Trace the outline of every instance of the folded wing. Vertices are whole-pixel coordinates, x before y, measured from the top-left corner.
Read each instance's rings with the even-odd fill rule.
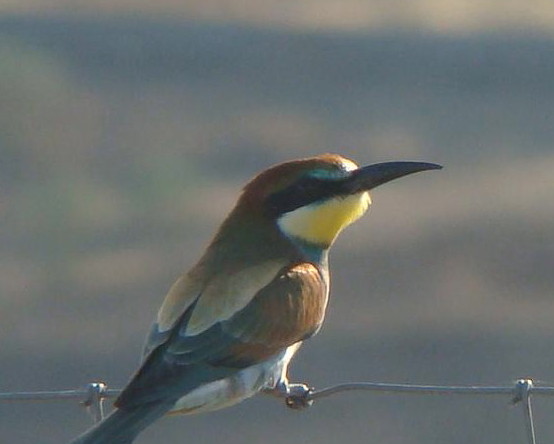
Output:
[[[177,399],[200,385],[230,376],[240,370],[264,361],[289,346],[314,334],[322,323],[327,302],[327,285],[318,268],[310,263],[301,263],[280,268],[246,299],[246,295],[228,294],[227,289],[237,290],[243,288],[253,289],[250,285],[233,285],[220,287],[220,294],[215,298],[213,288],[200,288],[193,284],[182,283],[180,287],[191,292],[195,297],[186,294],[179,299],[174,294],[172,306],[183,309],[180,318],[174,315],[158,316],[158,320],[174,318],[173,325],[165,330],[155,325],[146,348],[147,354],[143,364],[115,403],[119,407],[130,407],[152,402],[165,402]],[[221,303],[222,309],[211,308],[202,300],[211,297],[210,305]],[[256,281],[259,285],[259,269]],[[181,304],[175,301],[187,301]]]

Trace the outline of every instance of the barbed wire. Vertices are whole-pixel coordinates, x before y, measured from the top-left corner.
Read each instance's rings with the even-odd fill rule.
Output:
[[[426,385],[369,382],[356,382],[339,384],[317,390],[311,388],[300,395],[290,395],[286,397],[286,405],[296,409],[311,406],[314,401],[348,391],[363,391],[425,395],[483,395],[487,396],[496,395],[510,396],[511,405],[519,404],[523,405],[523,411],[528,444],[536,444],[536,437],[531,404],[531,396],[554,396],[554,386],[536,386],[530,378],[520,378],[511,386],[480,386],[476,385],[464,386]],[[107,399],[116,397],[121,393],[121,389],[109,389],[104,382],[92,382],[82,389],[71,390],[49,391],[9,392],[0,393],[0,401],[46,401],[70,399],[80,399],[83,406],[87,407],[95,422],[101,421],[104,416],[103,401]]]

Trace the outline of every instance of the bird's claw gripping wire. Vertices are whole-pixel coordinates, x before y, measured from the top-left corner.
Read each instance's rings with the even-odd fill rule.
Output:
[[[264,390],[265,392],[281,398],[285,398],[285,403],[287,407],[296,410],[300,410],[309,407],[313,405],[313,401],[311,398],[311,394],[313,393],[314,389],[305,384],[297,383],[292,384],[284,381],[279,381],[273,388]]]
[[[313,392],[313,388],[311,388],[304,384],[289,384],[289,393],[285,400],[286,405],[290,408],[296,410],[300,410],[312,406],[314,401],[311,398],[311,393]]]

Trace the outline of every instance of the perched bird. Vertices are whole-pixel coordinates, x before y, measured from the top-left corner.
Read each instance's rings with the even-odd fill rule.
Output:
[[[340,231],[363,215],[371,202],[368,191],[386,182],[415,172],[442,168],[436,164],[416,162],[389,162],[360,167],[350,160],[335,154],[324,155],[281,163],[262,172],[246,185],[234,208],[225,220],[197,264],[177,280],[170,289],[158,313],[146,342],[142,364],[115,402],[115,410],[101,422],[75,440],[72,444],[129,444],[148,425],[167,413],[186,414],[211,411],[235,404],[263,390],[283,395],[309,390],[302,384],[289,384],[287,377],[287,366],[303,341],[317,333],[323,321],[329,294],[328,252]]]

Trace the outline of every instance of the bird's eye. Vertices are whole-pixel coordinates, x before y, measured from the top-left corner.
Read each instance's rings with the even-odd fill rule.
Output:
[[[319,188],[319,181],[310,178],[308,179],[304,179],[298,182],[296,188],[297,192],[301,193],[305,195],[310,195],[316,193]]]
[[[268,209],[274,214],[280,214],[291,211],[300,207],[317,201],[329,193],[327,181],[311,177],[304,177],[282,190],[277,192],[269,197],[267,201]]]

